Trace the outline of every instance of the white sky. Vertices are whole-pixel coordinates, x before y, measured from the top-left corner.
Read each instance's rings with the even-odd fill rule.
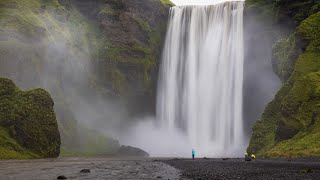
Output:
[[[243,0],[171,0],[174,4],[178,6],[183,5],[210,5],[219,3],[229,1],[245,1]]]

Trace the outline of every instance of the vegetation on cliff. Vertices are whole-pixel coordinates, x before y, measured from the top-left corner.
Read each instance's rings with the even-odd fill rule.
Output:
[[[281,21],[282,15],[292,15],[293,8],[297,16],[292,16],[295,24],[299,24],[295,32],[287,38],[284,38],[274,45],[273,58],[273,66],[275,71],[284,83],[272,102],[269,103],[260,119],[253,128],[253,132],[248,151],[266,157],[297,157],[320,156],[320,111],[319,107],[320,101],[319,91],[320,85],[320,64],[319,60],[320,56],[320,13],[318,7],[319,4],[315,1],[308,1],[303,3],[282,1],[278,1],[274,6],[283,10],[278,12],[277,19]],[[306,6],[312,6],[313,11],[307,10]]]
[[[169,0],[160,0],[165,6],[170,7],[175,6],[175,4]]]
[[[80,136],[80,129],[85,129],[78,121],[80,109],[75,110],[75,106],[90,103],[95,99],[103,99],[112,98],[112,104],[122,104],[121,110],[127,108],[133,112],[141,113],[153,111],[157,66],[160,56],[161,38],[164,34],[167,20],[166,16],[168,8],[159,1],[145,0],[98,0],[94,1],[78,0],[0,0],[0,76],[11,78],[23,89],[29,89],[37,87],[42,87],[48,90],[55,102],[55,109],[61,133],[63,154],[71,154],[75,150],[70,148],[76,138],[79,143],[83,139],[91,139],[95,136],[101,140],[101,134],[95,131],[85,130],[92,132],[86,137]],[[106,143],[85,146],[86,142],[79,146],[78,153],[82,148],[84,153],[89,152],[111,152],[115,146],[112,140],[104,136]],[[105,115],[98,120],[102,123],[114,117]],[[94,113],[101,106],[90,106]],[[83,121],[92,121],[96,117],[91,118]],[[143,105],[137,104],[141,101]]]
[[[311,15],[317,13],[320,9],[320,2],[317,0],[307,0],[303,1],[299,0],[270,0],[266,1],[262,0],[246,0],[246,4],[247,8],[251,9],[256,12],[257,17],[261,20],[271,19],[268,17],[272,17],[271,20],[273,21],[268,21],[268,23],[274,23],[280,25],[284,25],[289,26],[293,28],[299,25],[300,23]]]
[[[163,6],[160,1],[140,0],[133,1],[117,1],[117,5],[112,1],[108,1],[101,7],[103,7],[98,15],[98,20],[102,27],[102,37],[105,41],[101,49],[99,59],[101,60],[98,64],[98,68],[100,72],[105,73],[99,79],[104,82],[107,86],[111,87],[116,94],[123,96],[139,96],[144,95],[153,96],[155,92],[154,82],[158,79],[155,75],[160,56],[161,42],[165,33],[167,16],[167,7]],[[170,1],[163,1],[164,4],[168,4]]]
[[[0,159],[19,158],[34,158],[39,157],[48,158],[57,157],[60,152],[60,135],[58,130],[58,126],[53,108],[54,103],[49,94],[42,89],[37,89],[29,91],[20,91],[10,79],[0,78],[0,154]]]

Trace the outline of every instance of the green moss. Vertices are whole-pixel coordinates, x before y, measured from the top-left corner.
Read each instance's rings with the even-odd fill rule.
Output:
[[[301,23],[301,24],[298,28],[298,33],[302,35],[306,40],[310,42],[310,43],[307,50],[310,51],[320,51],[320,12],[317,13],[311,16],[307,19]]]
[[[169,0],[160,0],[162,4],[163,4],[168,7],[176,6],[175,5],[175,4]]]
[[[1,78],[0,81],[0,96],[6,95],[10,95],[14,93],[15,93],[16,89],[17,89],[15,85],[11,80],[3,78]]]
[[[253,133],[251,139],[250,144],[247,151],[250,153],[253,153],[257,155],[258,156],[262,157],[265,152],[273,146],[275,139],[275,122],[271,121],[263,120],[264,121],[259,121],[254,125],[253,129]]]
[[[152,28],[147,21],[135,15],[132,17],[141,28],[144,31],[148,34],[148,44],[147,48],[143,43],[136,41],[131,43],[131,46],[119,47],[111,47],[107,49],[106,56],[108,57],[110,65],[110,71],[111,75],[112,86],[115,91],[119,93],[124,91],[120,90],[127,86],[127,78],[121,71],[117,69],[117,64],[121,63],[122,64],[126,64],[130,66],[141,68],[143,72],[143,79],[146,89],[150,88],[151,84],[150,80],[152,79],[150,74],[156,66],[156,55],[160,53],[158,49],[161,41],[160,32]],[[123,57],[122,53],[127,51],[136,51],[143,52],[144,56],[143,58]]]
[[[319,134],[320,130],[319,126],[320,122],[320,96],[319,92],[320,84],[320,67],[319,56],[320,58],[319,42],[320,34],[317,28],[320,24],[319,18],[320,13],[311,16],[307,19],[299,26],[297,31],[298,35],[308,41],[308,45],[305,51],[299,57],[296,63],[291,77],[285,82],[273,101],[268,105],[263,114],[261,120],[257,122],[253,129],[253,133],[248,150],[261,156],[274,157],[294,157],[319,156],[320,148]],[[283,53],[286,58],[287,52],[278,52]]]
[[[141,19],[141,18],[135,15],[134,14],[133,18],[140,26],[145,32],[150,33],[152,30],[149,24],[146,20]]]
[[[27,149],[23,147],[19,144],[9,135],[8,131],[4,128],[0,127],[0,159],[23,159],[38,158],[39,156],[35,153],[34,153]]]
[[[266,155],[270,157],[284,157],[288,158],[305,157],[316,156],[320,156],[320,131],[319,120],[317,120],[317,124],[313,125],[313,127],[301,132],[291,139],[284,141],[281,142],[276,146],[268,151],[267,151]]]
[[[60,137],[53,107],[53,102],[49,94],[45,91],[41,89],[37,89],[30,91],[23,92],[16,88],[15,91],[8,94],[4,94],[0,96],[0,126],[7,129],[11,136],[23,147],[32,151],[41,157],[56,157],[59,155],[60,143]],[[16,87],[11,80],[0,78],[0,88],[9,86]]]

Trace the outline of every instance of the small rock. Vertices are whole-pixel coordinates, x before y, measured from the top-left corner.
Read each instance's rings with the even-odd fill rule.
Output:
[[[228,160],[230,158],[222,158],[222,160]]]
[[[157,176],[158,179],[163,178],[161,176]]]
[[[301,169],[300,172],[302,174],[306,174],[313,173],[313,170],[310,168],[303,168],[305,169]]]
[[[59,176],[58,175],[57,179],[67,179],[67,177],[63,175]]]
[[[90,169],[84,169],[79,172],[83,173],[90,173]]]

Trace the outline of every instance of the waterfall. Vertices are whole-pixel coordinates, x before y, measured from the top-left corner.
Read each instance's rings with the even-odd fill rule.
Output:
[[[160,127],[174,132],[177,131],[181,132],[188,140],[190,147],[194,148],[203,155],[212,156],[236,156],[243,153],[244,149],[242,110],[243,74],[243,10],[244,2],[240,1],[236,2],[228,2],[207,6],[174,6],[170,10],[168,29],[164,47],[158,87],[157,108],[157,118]]]

